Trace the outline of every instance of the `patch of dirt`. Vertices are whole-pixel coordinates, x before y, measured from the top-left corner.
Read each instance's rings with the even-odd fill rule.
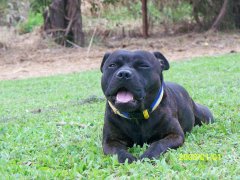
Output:
[[[29,34],[18,36],[11,30],[1,28],[0,31],[0,52],[0,80],[13,79],[20,79],[32,77],[49,76],[49,75],[64,74],[95,69],[99,69],[102,58],[105,52],[110,52],[117,49],[126,49],[133,50],[140,49],[152,51],[160,51],[166,56],[169,61],[186,60],[193,57],[224,54],[229,53],[240,52],[240,33],[217,33],[211,32],[200,34],[194,33],[163,37],[152,37],[148,39],[134,38],[114,39],[110,39],[100,46],[93,45],[89,53],[88,52],[88,48],[64,48],[56,45],[48,39],[43,40],[40,36],[39,30]]]

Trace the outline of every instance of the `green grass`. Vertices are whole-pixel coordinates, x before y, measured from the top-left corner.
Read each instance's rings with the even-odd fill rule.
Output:
[[[239,131],[240,127],[240,54],[232,54],[219,57],[210,57],[198,58],[191,61],[172,63],[169,71],[164,72],[165,79],[182,84],[189,92],[195,101],[209,106],[214,114],[216,120],[214,124],[195,127],[192,132],[187,135],[184,145],[176,150],[171,150],[152,162],[147,161],[143,162],[138,161],[132,164],[118,164],[116,156],[103,156],[101,142],[105,103],[102,99],[103,95],[100,88],[100,71],[92,71],[75,74],[33,79],[8,81],[0,81],[0,179],[82,179],[114,179],[194,179],[198,178],[207,179],[239,179],[240,165]],[[181,156],[185,154],[220,154],[222,159],[214,160],[181,160]],[[130,148],[131,152],[138,156],[147,148],[146,144],[144,148],[136,147]],[[65,121],[68,125],[58,126],[59,122]]]
[[[41,26],[43,23],[43,17],[41,13],[30,13],[26,21],[23,22],[18,25],[17,29],[20,34],[23,34],[31,32],[35,29],[34,28]]]

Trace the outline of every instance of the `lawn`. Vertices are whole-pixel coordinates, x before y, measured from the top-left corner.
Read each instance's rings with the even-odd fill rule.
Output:
[[[230,54],[225,56],[197,58],[189,61],[171,63],[170,70],[164,72],[165,80],[173,81],[183,85],[189,92],[195,101],[209,106],[215,117],[215,123],[210,125],[204,125],[200,127],[195,127],[191,133],[187,134],[184,145],[176,150],[171,150],[157,159],[152,161],[136,162],[132,164],[118,164],[116,156],[103,156],[101,141],[105,102],[100,86],[101,71],[90,71],[67,75],[11,81],[0,81],[0,179],[115,179],[193,179],[198,178],[207,179],[240,179],[240,96],[240,54]],[[146,149],[147,145],[142,148],[137,146],[129,150],[137,156]]]

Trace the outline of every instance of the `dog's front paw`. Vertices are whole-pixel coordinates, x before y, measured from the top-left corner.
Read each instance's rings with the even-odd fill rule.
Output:
[[[144,153],[144,154],[140,156],[140,158],[141,160],[146,158],[149,159],[153,159],[153,155],[150,153]]]
[[[123,163],[127,160],[128,163],[132,163],[132,162],[137,160],[138,159],[131,154],[125,151],[120,151],[118,154],[118,159],[119,163]]]
[[[156,154],[156,153],[149,151],[147,151],[141,155],[140,158],[141,160],[146,158],[151,160],[155,158],[157,158],[161,155],[160,154]]]

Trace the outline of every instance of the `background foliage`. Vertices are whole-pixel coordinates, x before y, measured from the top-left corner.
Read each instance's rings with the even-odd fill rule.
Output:
[[[192,24],[192,28],[187,30],[205,30],[209,29],[219,13],[224,0],[174,0],[163,0],[159,1],[155,0],[148,0],[148,10],[150,28],[164,25],[164,27],[170,28],[175,24],[182,24],[182,26],[186,26],[186,24]],[[110,29],[114,28],[117,29],[115,26],[122,24],[126,29],[128,20],[137,20],[137,22],[141,23],[141,2],[137,0],[130,1],[122,0],[88,0],[83,2],[83,17],[93,24],[94,18],[105,18],[110,21]],[[26,21],[36,21],[34,20],[26,20],[30,18],[34,18],[33,14],[43,13],[45,9],[51,2],[51,0],[25,0],[21,1],[11,0],[8,1],[4,0],[0,0],[0,14],[1,16],[0,23],[4,24],[9,23],[7,18],[11,17],[14,21],[13,26],[23,22],[23,18]],[[220,29],[232,29],[240,27],[240,1],[229,0],[226,16],[221,24]],[[22,6],[29,9],[29,7],[31,12],[27,15],[25,11],[20,10]],[[84,30],[88,29],[89,22],[84,22]],[[22,29],[26,29],[26,32],[32,31],[33,27],[20,28]],[[88,10],[86,10],[84,4],[88,4]],[[25,23],[24,27],[29,23]],[[91,14],[87,13],[89,10]],[[25,31],[19,30],[23,33]],[[17,20],[21,18],[21,21]]]
[[[46,7],[47,8],[49,6],[52,1],[50,0],[30,0],[30,7],[32,12],[37,13],[43,13]]]

